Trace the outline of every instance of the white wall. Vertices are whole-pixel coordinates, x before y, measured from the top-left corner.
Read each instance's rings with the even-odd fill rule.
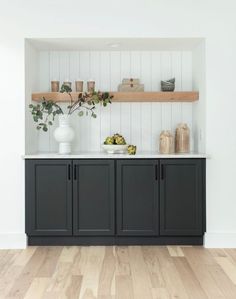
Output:
[[[39,53],[35,49],[29,42],[25,42],[25,108],[25,149],[29,149],[29,153],[36,152],[38,149],[38,133],[35,128],[35,124],[29,111],[29,105],[31,102],[31,95],[33,91],[37,90],[38,86],[39,78]]]
[[[0,219],[0,247],[24,246],[24,169],[21,155],[24,151],[24,37],[131,37],[206,37],[206,43],[206,141],[206,150],[212,157],[207,163],[207,223],[206,246],[236,246],[236,193],[235,189],[236,165],[236,145],[235,122],[236,90],[232,87],[235,83],[236,54],[236,37],[235,33],[236,23],[235,14],[236,4],[234,0],[201,0],[197,1],[181,0],[177,1],[167,0],[143,0],[113,1],[107,0],[80,2],[82,1],[48,1],[44,0],[38,1],[14,1],[2,3],[0,15],[0,60],[1,106],[6,108],[1,114],[1,158]]]
[[[96,90],[107,90],[116,91],[123,78],[140,78],[141,83],[143,83],[146,91],[156,91],[160,90],[160,81],[176,77],[176,91],[192,91],[192,51],[43,51],[39,53],[39,80],[38,89],[34,91],[50,91],[50,81],[56,79],[62,82],[68,79],[72,81],[72,87],[74,90],[74,81],[78,78],[83,79],[86,88],[86,81],[93,77],[96,83]],[[177,125],[181,122],[186,122],[192,129],[192,103],[114,103],[110,106],[96,109],[97,118],[93,119],[89,117],[79,117],[75,113],[72,117],[72,125],[75,130],[75,139],[72,145],[75,152],[80,151],[101,151],[101,145],[106,137],[115,133],[121,133],[126,139],[127,143],[135,144],[139,151],[158,151],[160,130],[172,130],[173,134]],[[38,150],[41,152],[56,152],[58,149],[58,145],[54,139],[53,133],[57,125],[57,120],[47,133],[40,131],[38,133]],[[31,142],[25,152],[35,152],[35,143]],[[34,57],[31,55],[28,58],[30,62]],[[32,132],[32,125],[28,128]],[[62,105],[65,109],[68,104]],[[32,76],[28,75],[31,80]]]
[[[193,118],[192,129],[194,140],[194,146],[196,151],[201,152],[205,152],[206,150],[205,140],[206,128],[206,80],[205,69],[206,71],[205,64],[205,42],[203,42],[194,49],[192,57],[193,59],[192,67],[193,73],[193,90],[199,90],[199,101],[193,104]]]

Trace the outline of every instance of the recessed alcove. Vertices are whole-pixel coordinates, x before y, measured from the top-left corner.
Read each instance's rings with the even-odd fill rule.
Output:
[[[74,91],[74,81],[79,78],[83,80],[86,87],[86,81],[92,78],[96,83],[96,90],[116,92],[119,83],[125,78],[138,78],[144,84],[146,95],[151,93],[160,95],[160,81],[176,77],[176,94],[183,92],[197,92],[197,100],[188,102],[183,99],[157,102],[147,97],[142,101],[133,101],[130,95],[130,100],[114,101],[108,108],[98,107],[96,119],[72,115],[72,125],[75,130],[76,136],[73,146],[73,152],[86,151],[100,151],[102,143],[106,136],[119,132],[124,135],[128,143],[135,144],[140,151],[158,151],[159,134],[163,130],[171,130],[173,134],[178,123],[186,122],[191,130],[191,151],[204,152],[205,148],[205,48],[204,39],[196,38],[93,38],[32,39],[25,39],[26,93],[26,154],[38,152],[57,152],[57,144],[53,137],[53,132],[57,124],[57,120],[47,133],[36,130],[35,125],[31,118],[28,107],[33,95],[37,93],[49,93],[51,80],[59,80],[61,84],[68,79],[72,82],[72,87]],[[63,109],[68,105],[62,102]]]

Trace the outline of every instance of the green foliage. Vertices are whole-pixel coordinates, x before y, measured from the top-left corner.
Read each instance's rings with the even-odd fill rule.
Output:
[[[103,92],[105,93],[93,91],[89,93],[79,93],[77,100],[74,101],[71,94],[72,90],[68,85],[63,84],[61,87],[60,93],[67,93],[70,98],[70,105],[67,106],[68,111],[68,115],[72,115],[76,110],[81,118],[85,113],[87,117],[89,115],[93,118],[97,117],[96,113],[94,112],[96,105],[100,104],[105,107],[110,104],[113,97],[107,92]],[[37,128],[38,130],[42,129],[46,133],[48,130],[48,126],[52,126],[56,116],[60,114],[64,114],[60,106],[56,103],[50,100],[43,98],[41,103],[35,105],[31,103],[29,106],[33,119],[37,124]]]
[[[36,128],[39,130],[41,129],[45,132],[49,131],[48,130],[48,126],[52,125],[56,115],[63,114],[63,112],[59,105],[58,105],[52,101],[47,101],[44,97],[42,101],[42,102],[38,104],[30,104],[29,106],[34,122],[38,123]]]
[[[60,93],[64,93],[64,92],[68,93],[72,92],[71,86],[70,88],[68,85],[63,84],[61,87]]]

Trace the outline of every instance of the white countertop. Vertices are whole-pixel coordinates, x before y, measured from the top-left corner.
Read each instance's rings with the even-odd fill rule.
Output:
[[[176,154],[161,154],[157,152],[137,152],[136,155],[120,154],[108,154],[104,152],[77,152],[69,154],[63,155],[65,154],[51,153],[41,153],[27,154],[23,156],[23,159],[142,159],[148,159],[169,158],[209,158],[209,155],[202,153],[198,153]]]

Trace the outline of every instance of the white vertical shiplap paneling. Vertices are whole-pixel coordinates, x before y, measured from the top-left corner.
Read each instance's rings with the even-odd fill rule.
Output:
[[[90,147],[89,140],[90,142],[90,136],[89,138],[90,130],[90,124],[91,118],[85,114],[83,117],[79,117],[79,148],[81,151],[85,151],[89,149]],[[86,90],[87,86],[87,82],[90,78],[90,61],[91,55],[90,57],[90,52],[85,51],[81,51],[80,54],[80,77],[84,79],[85,83],[84,89]]]
[[[69,55],[69,79],[72,83],[72,88],[75,88],[75,81],[80,78],[80,53],[76,51],[72,51],[68,53]],[[75,131],[74,149],[75,151],[79,151],[80,149],[80,144],[81,139],[80,135],[81,135],[80,129],[81,125],[80,124],[81,120],[81,119],[77,114],[77,113],[72,115],[72,119],[73,127]],[[68,104],[64,104],[65,108]]]
[[[40,83],[39,81],[39,87],[41,91],[49,91],[50,89],[50,56],[48,51],[41,51],[40,54],[39,74]],[[39,132],[38,130],[38,150],[44,152],[49,151],[50,149],[50,132],[46,133],[40,130]]]
[[[182,90],[192,90],[192,53],[187,51],[183,51],[185,52],[182,52]],[[190,129],[191,135],[192,133],[192,103],[183,103],[182,106],[182,122],[184,122],[188,124]],[[193,143],[193,139],[192,137],[191,144],[191,151],[194,147]]]
[[[101,90],[106,91],[110,91],[111,81],[110,74],[111,76],[110,59],[111,59],[110,54],[108,51],[103,51],[105,52],[101,52],[100,59],[100,81],[101,87],[100,85]],[[110,105],[106,106],[108,107],[101,107],[101,124],[100,128],[101,132],[101,143],[104,141],[107,136],[111,135],[111,115],[110,111],[111,111]]]
[[[121,125],[120,123],[121,130],[121,134],[126,138],[127,142],[132,143],[131,134],[131,103],[121,103],[121,114],[120,119]],[[123,78],[130,78],[131,76],[131,53],[127,51],[122,51],[120,54],[120,82],[121,82]]]
[[[131,77],[140,78],[140,80],[145,86],[145,91],[151,91],[160,90],[160,80],[165,80],[175,76],[176,80],[176,90],[192,90],[192,53],[187,51],[182,52],[178,51],[167,52],[153,51],[154,52],[146,51],[73,51],[44,51],[40,53],[40,90],[50,91],[50,81],[57,78],[61,83],[67,79],[71,80],[73,89],[75,88],[74,80],[81,78],[84,82],[84,90],[87,90],[87,83],[88,79],[94,79],[96,83],[96,90],[108,91],[117,90],[118,85],[122,79]],[[107,136],[119,132],[125,137],[128,143],[136,144],[139,150],[157,150],[159,137],[161,130],[171,130],[174,132],[176,125],[181,122],[187,122],[192,129],[192,103],[113,103],[112,105],[105,108],[99,106],[96,110],[97,118],[92,120],[90,117],[80,117],[77,115],[73,115],[72,120],[72,126],[74,127],[76,136],[73,145],[73,151],[100,151],[102,143]],[[53,138],[53,132],[57,123],[50,130],[49,134],[39,133],[39,151],[57,151],[57,145]],[[68,104],[63,104],[64,110]]]
[[[147,151],[151,149],[152,143],[152,127],[151,129],[152,123],[152,105],[149,103],[141,103],[141,119],[140,123],[141,127],[141,146],[142,150]],[[147,91],[151,91],[152,87],[152,60],[151,62],[152,57],[151,52],[148,52],[144,51],[146,52],[141,52],[141,65],[140,69],[141,71],[140,75],[141,79],[145,86],[145,90]]]
[[[49,73],[50,81],[53,80],[59,80],[60,78],[60,60],[61,58],[59,52],[55,51],[51,51],[50,53],[49,51],[49,65],[50,63]],[[52,152],[57,150],[57,143],[53,137],[53,133],[56,128],[58,125],[58,119],[57,117],[52,127],[51,125],[49,128],[49,137],[50,135],[49,142],[49,147]],[[65,73],[64,69],[62,69],[61,73],[63,74]],[[64,65],[68,62],[66,61],[67,60],[63,61]]]
[[[131,107],[130,122],[131,125],[130,140],[131,143],[137,145],[138,148],[142,148],[142,138],[141,140],[142,134],[142,116],[141,103],[131,103]],[[142,83],[142,69],[141,71],[142,63],[142,52],[135,51],[129,53],[130,61],[130,76],[133,78],[140,78]]]
[[[161,78],[162,80],[166,80],[170,79],[172,72],[172,57],[171,52],[164,52],[162,53],[161,54]],[[172,128],[172,104],[170,103],[162,103],[162,129],[165,130],[171,130]]]
[[[95,120],[94,118],[90,120],[89,147],[90,150],[96,151],[100,151],[101,135],[100,125],[101,123],[101,107],[98,105],[96,108],[96,113],[97,117]],[[100,53],[97,51],[93,51],[91,52],[90,53],[90,77],[95,80],[96,84],[96,90],[100,90]]]
[[[120,52],[115,51],[110,53],[110,90],[117,90],[117,87],[120,82],[121,70],[121,57]],[[119,103],[115,103],[111,105],[110,110],[110,118],[111,116],[110,122],[111,126],[110,128],[111,134],[118,133],[121,131],[121,104]]]
[[[182,89],[182,53],[179,51],[174,51],[176,52],[172,52],[172,60],[171,73],[171,77],[175,77],[176,79],[175,86],[175,90],[177,91],[181,91]],[[170,128],[174,131],[177,125],[182,122],[182,103],[173,103],[171,104],[172,110],[172,128]]]
[[[159,139],[160,133],[162,129],[162,104],[157,102],[158,103],[153,102],[155,103],[151,103],[151,114],[152,112],[151,119],[152,120],[151,127],[151,150],[154,151],[159,150]],[[160,90],[161,72],[161,53],[155,51],[151,53],[151,91]]]

